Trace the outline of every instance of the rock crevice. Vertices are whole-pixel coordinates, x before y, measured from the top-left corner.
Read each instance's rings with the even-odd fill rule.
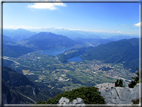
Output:
[[[101,94],[105,99],[106,104],[131,104],[133,103],[132,100],[138,99],[140,98],[139,93],[139,88],[141,85],[140,83],[135,86],[134,88],[122,87],[114,87],[116,86],[112,83],[104,83],[102,84],[98,84],[94,87],[97,87],[99,91]]]

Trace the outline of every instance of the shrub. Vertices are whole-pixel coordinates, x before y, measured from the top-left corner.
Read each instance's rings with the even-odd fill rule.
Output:
[[[74,89],[71,91],[67,91],[63,93],[61,93],[50,99],[45,102],[44,103],[45,104],[57,104],[61,97],[65,97],[69,99],[71,103],[72,100],[78,98],[76,97],[82,98],[85,104],[105,104],[104,98],[100,95],[100,91],[99,93],[96,87],[80,87],[82,88]],[[42,103],[44,102],[38,102],[38,104],[44,104]]]
[[[115,83],[115,87],[124,87],[124,83],[122,79],[119,80],[118,78],[117,81]]]
[[[133,104],[139,104],[139,100],[142,100],[140,99],[134,99],[136,100],[132,100]]]

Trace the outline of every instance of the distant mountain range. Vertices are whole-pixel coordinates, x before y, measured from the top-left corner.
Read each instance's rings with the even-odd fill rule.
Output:
[[[85,38],[87,39],[83,38],[77,38],[76,41],[79,41],[77,42],[82,43],[87,46],[96,46],[101,44],[105,44],[113,41],[114,40],[108,39],[104,39],[90,38]]]
[[[84,38],[89,38],[104,39],[109,39],[110,37],[114,39],[115,39],[115,36],[120,36],[124,38],[122,39],[128,39],[124,37],[126,36],[130,36],[130,38],[136,38],[140,36],[135,34],[130,34],[126,35],[128,34],[115,33],[101,32],[94,31],[93,33],[93,31],[89,31],[77,30],[77,29],[75,30],[71,29],[57,28],[42,28],[40,29],[30,29],[30,31],[37,32],[50,32],[60,35],[64,35],[72,39],[82,38],[86,39]]]
[[[123,39],[128,39],[135,38],[133,36],[123,35],[117,35],[113,36],[106,38],[113,41],[117,41]]]
[[[3,31],[3,35],[5,35],[17,41],[22,40],[28,38],[33,35],[37,33],[33,32],[23,29],[11,30],[4,29]]]
[[[109,39],[114,40],[127,39],[137,37],[138,39],[139,35],[135,35],[129,34],[130,35],[115,33],[99,32],[81,31],[83,30],[71,30],[62,28],[62,29],[51,28],[39,29],[33,30],[35,29],[31,30],[33,29],[28,30],[22,29],[21,28],[16,30],[9,29],[5,29],[3,30],[3,34],[12,38],[12,39],[19,40],[25,39],[40,32],[51,32],[58,35],[62,35],[66,36],[71,39],[83,38],[84,39],[90,38],[99,39]]]
[[[98,60],[102,60],[107,63],[123,63],[124,67],[127,68],[131,68],[131,71],[135,73],[136,67],[139,67],[139,40],[138,38],[134,38],[132,39],[128,39],[128,40],[126,39],[113,42],[107,43],[108,44],[103,44],[93,48],[93,49],[87,52],[81,56],[82,59],[87,60],[91,60],[95,59]]]

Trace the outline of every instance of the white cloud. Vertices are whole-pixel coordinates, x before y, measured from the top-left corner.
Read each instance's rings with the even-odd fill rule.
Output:
[[[41,9],[47,9],[54,10],[58,9],[57,6],[60,6],[65,7],[67,5],[65,4],[61,2],[62,3],[35,3],[32,5],[28,5],[28,8]]]
[[[138,27],[142,26],[142,22],[140,22],[136,24],[133,25]]]

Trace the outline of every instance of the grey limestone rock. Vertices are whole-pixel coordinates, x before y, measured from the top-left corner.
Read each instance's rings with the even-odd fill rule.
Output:
[[[65,106],[69,104],[69,99],[65,97],[63,97],[59,100],[58,105],[59,106]]]
[[[79,98],[75,99],[78,101],[76,102],[80,104],[84,103],[83,99]]]
[[[117,94],[118,95],[116,91],[116,90],[115,86],[113,89],[112,87],[111,94],[113,96],[110,96],[114,99],[116,99]]]
[[[59,101],[59,103],[65,103],[63,102],[69,103],[69,99],[65,98],[67,97],[62,97]]]
[[[134,88],[122,87],[114,87],[116,86],[112,83],[104,83],[102,84],[97,84],[96,87],[97,87],[99,92],[101,92],[101,94],[105,99],[106,104],[132,104],[132,99],[136,99],[140,98],[139,93],[139,88],[141,85],[140,83],[135,86]]]
[[[69,99],[65,97],[63,97],[59,100],[58,105],[59,106],[74,106],[81,107],[85,107],[85,105],[83,99],[79,98],[77,98],[73,100],[71,101],[73,102],[69,102]]]
[[[134,100],[140,98],[139,93],[139,87],[141,87],[141,84],[140,83],[135,86],[134,88],[122,87],[114,87],[116,86],[112,83],[104,83],[102,84],[98,84],[94,87],[97,87],[99,92],[100,92],[103,97],[104,97],[106,105],[107,104],[132,104],[132,100]],[[59,100],[58,105],[61,106],[74,106],[85,107],[85,105],[83,99],[79,98],[77,98],[73,100],[71,101],[73,102],[69,102],[69,99],[65,97],[63,97]]]
[[[139,88],[141,85],[142,84],[137,84],[132,91],[132,96],[131,100],[133,100],[139,98],[140,98],[139,92]]]

